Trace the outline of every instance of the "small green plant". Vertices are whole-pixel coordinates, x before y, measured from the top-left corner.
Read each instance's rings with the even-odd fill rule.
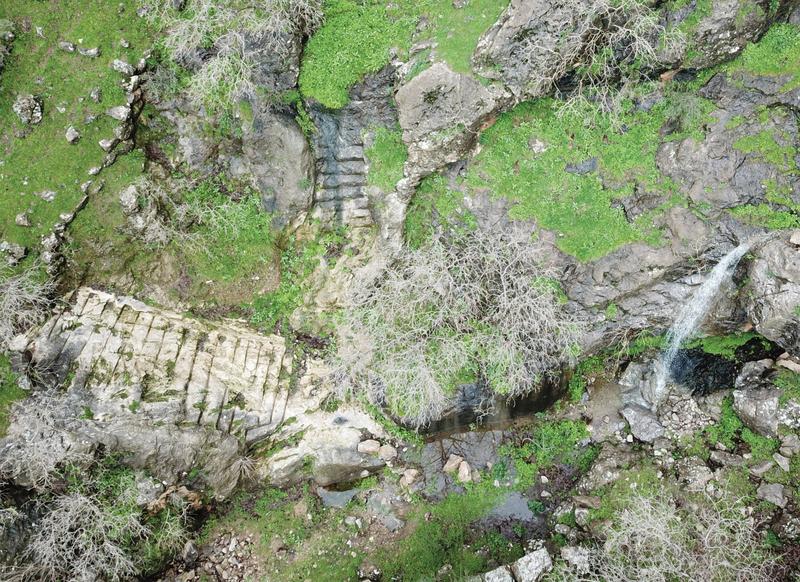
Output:
[[[699,348],[709,354],[721,356],[729,360],[734,360],[736,356],[736,350],[754,339],[761,337],[756,332],[742,332],[721,336],[710,336],[693,340],[685,346],[688,349]]]
[[[721,410],[721,417],[718,423],[707,428],[706,435],[711,444],[721,443],[729,449],[735,448],[735,439],[743,426],[742,422],[736,414],[733,408],[733,398],[729,396],[723,400]]]
[[[391,130],[383,127],[379,127],[374,130],[374,140],[372,146],[366,149],[365,153],[370,162],[368,178],[369,183],[379,187],[385,192],[393,191],[397,183],[403,176],[403,166],[407,158],[407,150],[402,138],[402,134],[399,129]]]

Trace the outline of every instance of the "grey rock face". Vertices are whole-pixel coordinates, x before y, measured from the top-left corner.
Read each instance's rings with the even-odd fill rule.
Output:
[[[27,254],[27,250],[24,246],[14,243],[6,241],[2,241],[0,244],[0,253],[5,254],[6,261],[9,266],[15,266],[24,259]]]
[[[235,174],[249,175],[260,192],[264,210],[273,214],[273,223],[279,229],[305,215],[312,204],[314,176],[314,165],[310,148],[304,134],[293,119],[272,113],[262,108],[255,115],[251,124],[245,126],[242,139],[242,165],[234,165]]]
[[[403,131],[403,138],[409,149],[409,164],[420,179],[448,163],[453,163],[465,156],[474,144],[479,128],[498,107],[497,100],[490,91],[471,77],[453,72],[443,63],[437,63],[421,73],[399,89],[396,95],[400,124]]]
[[[125,61],[119,59],[115,59],[111,65],[112,69],[124,75],[129,77],[135,74],[135,68],[130,64]]]
[[[16,113],[22,123],[28,125],[34,125],[39,124],[42,120],[43,113],[42,108],[42,103],[40,98],[31,94],[22,94],[17,96],[16,100],[12,106],[12,110]]]
[[[584,0],[567,3],[556,3],[545,0],[513,0],[494,25],[480,39],[473,58],[473,68],[480,74],[488,78],[502,80],[519,100],[538,97],[550,91],[552,84],[537,82],[543,76],[542,72],[554,70],[582,40],[571,37],[582,14],[586,13],[589,3]]]
[[[800,353],[800,314],[797,309],[800,304],[800,249],[789,241],[790,235],[785,235],[768,242],[759,248],[749,270],[752,292],[747,295],[747,310],[759,333],[780,345],[789,352],[795,354]]]

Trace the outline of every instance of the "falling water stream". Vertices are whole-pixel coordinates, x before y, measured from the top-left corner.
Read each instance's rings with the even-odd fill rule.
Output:
[[[684,341],[693,335],[715,303],[721,286],[730,279],[736,266],[744,255],[752,248],[752,242],[746,242],[736,247],[721,259],[708,275],[703,283],[691,297],[668,332],[667,337],[667,346],[656,364],[653,378],[650,387],[650,393],[645,395],[648,401],[657,406],[662,400],[665,395],[666,384],[671,375],[674,362],[680,348]]]

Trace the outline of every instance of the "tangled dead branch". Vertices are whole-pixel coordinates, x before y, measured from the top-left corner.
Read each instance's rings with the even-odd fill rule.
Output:
[[[419,428],[440,416],[450,404],[457,385],[477,381],[484,382],[497,394],[511,399],[529,394],[546,375],[571,358],[582,327],[561,302],[555,273],[545,265],[542,247],[531,241],[529,233],[513,227],[505,232],[478,230],[447,239],[436,239],[420,250],[405,250],[379,277],[354,289],[343,321],[337,332],[337,382],[343,395],[364,391],[373,402],[385,404],[392,413]]]
[[[41,271],[34,267],[16,275],[10,268],[0,269],[0,349],[5,349],[14,336],[42,322],[49,313],[51,302],[50,297],[54,288],[53,282],[48,279],[44,279]]]

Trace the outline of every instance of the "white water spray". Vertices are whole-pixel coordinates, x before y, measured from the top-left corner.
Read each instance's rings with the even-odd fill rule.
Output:
[[[731,277],[736,266],[742,257],[750,250],[752,243],[747,242],[738,246],[721,259],[708,275],[703,283],[692,296],[668,332],[667,337],[668,346],[656,363],[654,376],[649,387],[649,394],[644,395],[647,400],[652,403],[654,407],[659,405],[665,395],[666,385],[671,373],[671,369],[678,351],[685,340],[693,335],[715,303],[720,286]]]

